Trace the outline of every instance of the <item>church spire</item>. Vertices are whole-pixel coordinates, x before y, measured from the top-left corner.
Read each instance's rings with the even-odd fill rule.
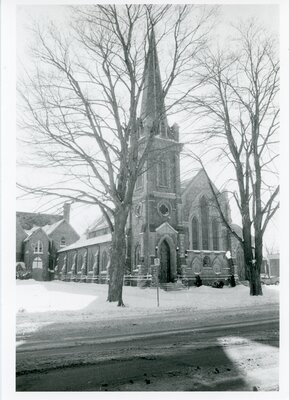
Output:
[[[145,127],[151,129],[154,124],[158,130],[156,134],[160,134],[162,136],[167,136],[167,123],[163,93],[160,71],[157,53],[157,49],[154,30],[152,25],[149,41],[149,45],[144,74],[144,85],[141,108],[141,118]]]

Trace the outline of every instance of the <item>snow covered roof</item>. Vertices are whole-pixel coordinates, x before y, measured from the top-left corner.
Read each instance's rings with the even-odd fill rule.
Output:
[[[58,251],[60,252],[64,252],[70,250],[77,249],[82,247],[86,247],[97,244],[109,242],[113,239],[112,238],[111,233],[107,234],[91,238],[88,239],[82,238],[73,244],[62,248]]]
[[[30,238],[33,233],[40,229],[42,229],[46,234],[48,236],[64,221],[63,219],[61,220],[56,222],[50,225],[46,225],[41,227],[42,226],[34,226],[29,230],[25,230],[25,233],[28,235],[26,239],[25,239],[26,241]]]
[[[88,232],[93,232],[98,231],[102,229],[108,228],[109,226],[107,222],[107,221],[103,215],[102,215],[96,219],[88,228]],[[113,216],[109,216],[113,224],[114,220]]]
[[[47,235],[50,235],[58,226],[62,224],[64,220],[63,219],[51,225],[46,225],[42,227],[42,228]]]
[[[33,226],[30,230],[24,230],[27,235],[28,235],[28,237],[32,235],[32,233],[41,228],[42,227],[37,226]]]
[[[24,239],[24,243],[25,242],[29,241],[32,235],[39,230],[42,230],[48,238],[49,239],[48,235],[47,234],[43,229],[43,227],[35,226],[30,230],[24,232],[26,232],[28,236]]]

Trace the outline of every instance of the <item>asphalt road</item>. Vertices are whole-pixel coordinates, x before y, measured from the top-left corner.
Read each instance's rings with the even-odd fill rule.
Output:
[[[224,318],[217,311],[212,319],[205,315],[195,321],[188,315],[169,314],[160,324],[160,316],[153,316],[145,322],[143,319],[122,321],[109,327],[106,322],[95,326],[64,326],[58,325],[49,330],[22,338],[17,349],[17,367],[16,390],[21,391],[211,391],[278,390],[278,368],[279,322],[277,306],[250,314],[235,310]]]

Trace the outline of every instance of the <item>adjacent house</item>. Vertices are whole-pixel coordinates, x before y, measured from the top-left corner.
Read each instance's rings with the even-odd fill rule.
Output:
[[[62,248],[75,242],[79,239],[79,235],[72,227],[69,222],[70,216],[70,204],[65,203],[63,209],[63,215],[55,215],[38,213],[20,212],[16,212],[16,262],[24,262],[26,269],[31,272],[32,278],[39,280],[49,280],[54,278],[54,270],[57,258],[57,252]]]

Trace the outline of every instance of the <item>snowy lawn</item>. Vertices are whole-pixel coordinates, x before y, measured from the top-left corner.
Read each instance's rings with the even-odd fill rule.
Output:
[[[38,314],[38,318],[41,313],[53,315],[55,319],[67,317],[76,317],[80,315],[98,319],[104,319],[137,315],[147,315],[153,313],[159,313],[182,310],[223,310],[236,307],[247,307],[248,309],[269,304],[275,304],[279,302],[279,286],[263,286],[263,296],[250,296],[248,287],[239,284],[234,288],[225,287],[221,290],[205,286],[199,288],[193,287],[189,289],[171,292],[160,291],[160,306],[157,308],[156,289],[143,289],[125,286],[123,290],[123,297],[126,307],[121,308],[116,307],[116,303],[110,303],[106,302],[108,286],[89,283],[63,282],[62,281],[40,282],[32,280],[23,281],[17,280],[17,287],[16,310],[19,316]]]

